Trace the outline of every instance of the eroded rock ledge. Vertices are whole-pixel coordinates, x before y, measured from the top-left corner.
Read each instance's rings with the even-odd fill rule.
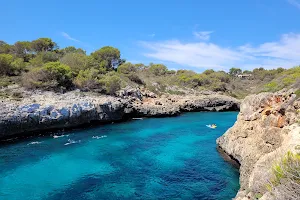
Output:
[[[228,111],[239,110],[239,101],[233,98],[226,96],[217,94],[203,95],[188,95],[184,96],[172,95],[164,95],[160,97],[148,91],[141,91],[138,89],[129,89],[118,92],[118,97],[106,96],[93,93],[85,93],[77,91],[70,92],[63,94],[57,94],[52,92],[48,92],[34,91],[36,92],[22,91],[24,98],[18,101],[7,98],[0,101],[0,139],[13,137],[17,135],[26,135],[33,131],[38,131],[47,130],[55,128],[64,128],[73,127],[93,122],[99,122],[104,123],[118,121],[134,117],[157,117],[174,116],[178,115],[182,112],[189,111]]]
[[[263,195],[262,199],[275,199],[267,190],[266,185],[271,175],[271,169],[273,164],[285,154],[289,151],[296,152],[300,144],[300,128],[299,124],[300,120],[300,101],[293,92],[293,90],[283,91],[274,94],[270,93],[263,93],[246,97],[241,104],[240,114],[238,116],[237,122],[221,137],[217,139],[218,146],[224,150],[228,154],[237,160],[241,164],[240,171],[240,190],[237,195],[236,200],[256,199],[258,195]]]

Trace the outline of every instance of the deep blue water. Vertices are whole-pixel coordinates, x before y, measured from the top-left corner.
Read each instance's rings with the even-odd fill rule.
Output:
[[[223,160],[216,150],[216,139],[235,123],[237,112],[208,113],[190,113],[174,118],[147,119],[101,126],[94,128],[72,131],[63,133],[68,136],[55,139],[51,136],[34,138],[13,144],[0,147],[0,200],[60,200],[139,199],[179,199],[228,200],[234,197],[239,187],[238,179],[239,177],[238,170]],[[217,129],[209,129],[204,125],[214,123],[218,125]],[[67,145],[69,139],[79,142]],[[105,136],[97,139],[92,136]]]

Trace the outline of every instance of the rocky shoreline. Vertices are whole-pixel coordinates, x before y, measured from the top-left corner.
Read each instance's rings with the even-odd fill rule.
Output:
[[[39,131],[45,131],[53,129],[57,129],[70,128],[95,122],[100,123],[107,123],[125,120],[136,117],[159,117],[176,116],[183,112],[198,111],[235,111],[239,110],[239,102],[237,99],[216,93],[212,94],[192,94],[183,96],[175,95],[163,95],[159,97],[153,93],[148,91],[143,91],[131,88],[119,92],[116,97],[111,96],[101,95],[94,93],[74,91],[63,94],[59,94],[51,92],[33,91],[22,91],[23,98],[17,100],[5,98],[0,101],[0,139],[11,138],[17,136],[26,136]]]
[[[217,145],[232,158],[239,162],[240,166],[240,190],[236,197],[236,200],[260,199],[265,200],[279,199],[267,190],[266,186],[272,175],[272,166],[288,152],[299,153],[300,141],[300,99],[296,97],[292,90],[275,93],[263,93],[246,97],[241,104],[240,112],[236,123],[224,135],[217,139]]]
[[[53,92],[31,91],[22,90],[23,98],[19,99],[4,98],[0,100],[0,140],[18,137],[26,137],[36,133],[46,132],[53,129],[73,128],[93,123],[101,124],[122,121],[138,117],[160,117],[179,116],[182,112],[205,111],[240,111],[236,124],[217,140],[218,149],[226,160],[235,160],[235,166],[240,167],[240,190],[235,199],[239,200],[256,199],[258,194],[262,196],[262,200],[276,199],[266,188],[267,179],[270,175],[272,165],[288,151],[297,152],[300,148],[300,99],[296,97],[293,90],[283,91],[276,93],[263,93],[246,97],[241,104],[237,99],[216,93],[190,94],[184,96],[176,95],[166,95],[158,96],[151,92],[138,89],[129,88],[121,91],[115,96],[109,96],[86,92],[74,91],[63,94],[58,94]]]

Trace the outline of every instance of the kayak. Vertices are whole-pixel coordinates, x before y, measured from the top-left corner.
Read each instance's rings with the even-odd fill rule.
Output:
[[[206,124],[207,127],[213,129],[217,128],[217,126],[207,125]]]

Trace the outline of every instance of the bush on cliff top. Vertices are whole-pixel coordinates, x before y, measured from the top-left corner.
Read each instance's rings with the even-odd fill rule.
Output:
[[[138,71],[138,68],[133,64],[129,62],[125,63],[121,65],[117,68],[117,70],[119,73],[128,74],[134,73]]]
[[[107,94],[113,95],[114,94],[119,90],[121,89],[121,87],[122,81],[120,77],[113,73],[108,73],[110,74],[105,75],[101,81],[99,82],[105,86],[105,90]]]
[[[150,64],[149,69],[147,70],[151,71],[149,72],[156,76],[161,76],[166,74],[168,70],[166,66],[162,64]]]
[[[267,70],[263,68],[257,68],[252,71],[243,71],[238,68],[233,68],[227,73],[223,71],[207,70],[202,73],[197,73],[190,70],[169,70],[164,64],[155,64],[151,63],[148,65],[127,63],[121,57],[121,52],[116,48],[108,46],[98,49],[87,56],[85,51],[71,46],[61,49],[49,38],[40,38],[33,41],[18,41],[11,45],[0,40],[0,76],[20,76],[21,72],[30,71],[27,75],[30,81],[24,80],[24,82],[29,88],[55,89],[56,85],[61,85],[58,87],[69,88],[70,81],[63,82],[64,79],[71,79],[78,88],[94,88],[98,89],[105,86],[95,81],[95,76],[100,83],[103,78],[113,71],[118,71],[115,75],[121,79],[123,83],[130,86],[143,85],[148,89],[152,90],[158,93],[163,93],[170,89],[173,85],[186,89],[193,89],[193,91],[210,90],[222,92],[240,97],[243,97],[251,93],[257,93],[263,91],[276,91],[286,87],[288,88],[295,84],[300,78],[300,67],[295,67],[287,70],[282,68]],[[69,66],[74,76],[70,77],[62,77],[60,81],[58,77],[54,78],[56,81],[51,81],[45,76],[51,76],[43,66],[47,63],[56,62],[58,61]],[[241,73],[248,74],[252,74],[252,76],[247,78],[239,78],[234,76]],[[5,82],[12,85],[14,82]],[[95,75],[90,74],[95,71]],[[160,83],[155,86],[154,83]],[[68,84],[63,86],[61,84]]]
[[[21,71],[25,70],[25,64],[21,58],[14,58],[12,55],[8,54],[0,54],[0,75],[19,75]]]
[[[39,88],[48,90],[52,89],[57,91],[66,90],[70,89],[72,86],[72,73],[70,67],[66,65],[62,64],[58,62],[50,62],[45,64],[44,64],[42,68],[36,68],[27,73],[23,74],[22,81],[23,85],[27,88]]]
[[[84,70],[88,68],[89,66],[89,58],[85,54],[79,53],[69,53],[65,55],[60,59],[60,61],[61,63],[69,66],[74,73],[78,74],[80,70]]]
[[[102,91],[103,89],[103,85],[100,81],[103,75],[101,75],[100,70],[94,68],[90,68],[92,69],[80,70],[77,76],[74,80],[74,84],[79,88],[85,90],[95,90]]]

